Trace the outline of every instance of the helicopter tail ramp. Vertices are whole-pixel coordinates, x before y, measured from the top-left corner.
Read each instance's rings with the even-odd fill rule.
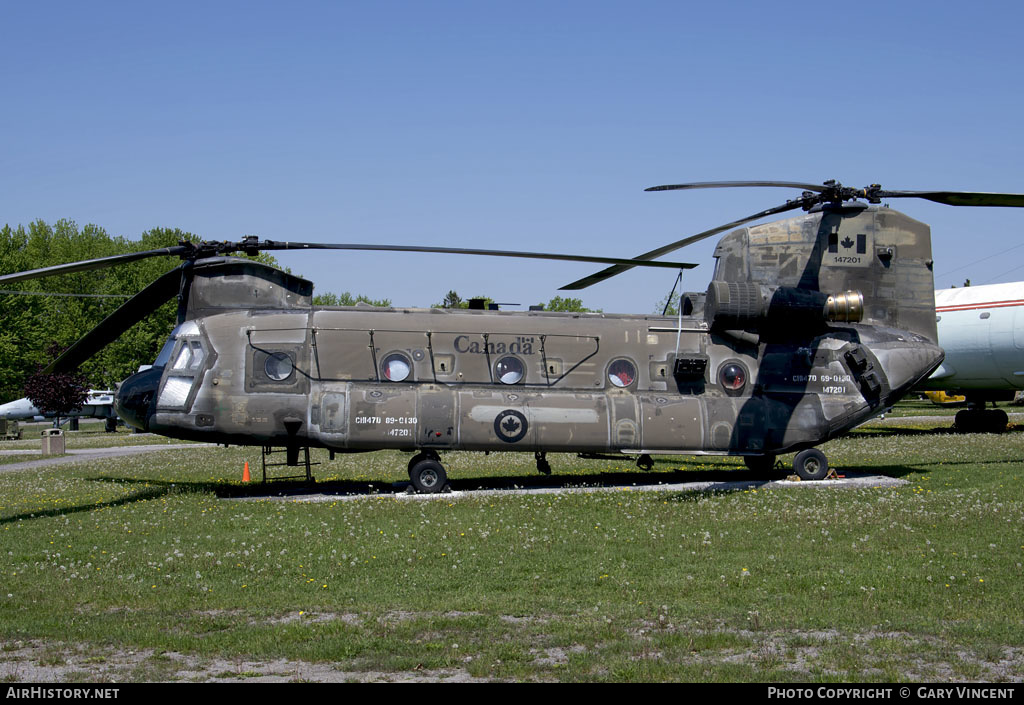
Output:
[[[937,341],[930,233],[929,226],[892,209],[855,203],[841,206],[827,206],[804,215],[776,222],[735,230],[721,240],[715,252],[717,262],[714,279],[718,281],[744,281],[835,294],[851,291],[862,293],[864,298],[864,322],[917,333],[933,341]]]

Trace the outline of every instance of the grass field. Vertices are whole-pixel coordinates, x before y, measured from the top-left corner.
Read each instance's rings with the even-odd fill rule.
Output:
[[[1024,557],[1023,427],[998,435],[954,435],[947,421],[902,423],[893,417],[823,446],[838,472],[866,472],[904,479],[905,486],[844,489],[801,485],[720,492],[636,491],[637,484],[749,477],[737,458],[658,458],[654,471],[642,474],[628,462],[550,456],[555,478],[569,485],[620,484],[622,488],[593,493],[487,495],[470,491],[416,500],[392,496],[392,483],[404,481],[408,455],[389,452],[337,457],[315,452],[317,484],[338,490],[385,494],[312,502],[256,498],[240,478],[244,461],[259,476],[259,449],[213,447],[177,449],[28,470],[0,471],[0,670],[8,680],[245,680],[271,676],[286,680],[836,681],[1018,681],[1024,678],[1024,613],[1019,595]],[[452,453],[443,458],[457,489],[537,483],[532,454]],[[68,448],[162,441],[154,437],[104,433],[84,429],[68,435]],[[37,447],[38,440],[0,443],[0,450]]]

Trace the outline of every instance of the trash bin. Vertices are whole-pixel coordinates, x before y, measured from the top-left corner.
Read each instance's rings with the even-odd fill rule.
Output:
[[[63,430],[58,428],[52,428],[42,431],[42,455],[63,455],[65,452],[65,440]]]

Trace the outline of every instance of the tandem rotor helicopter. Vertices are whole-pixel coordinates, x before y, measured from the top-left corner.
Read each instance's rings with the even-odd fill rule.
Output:
[[[829,461],[816,447],[884,411],[939,366],[944,355],[937,341],[929,226],[881,205],[882,199],[916,197],[947,205],[1024,207],[1024,195],[942,191],[903,191],[771,181],[742,181],[656,186],[651,191],[730,187],[798,188],[800,197],[629,259],[524,252],[405,246],[258,241],[190,243],[0,276],[0,284],[111,266],[153,256],[178,255],[183,263],[146,287],[55,360],[48,370],[71,370],[167,300],[178,297],[178,323],[152,367],[129,377],[118,387],[115,404],[118,415],[133,427],[174,438],[287,449],[288,465],[299,465],[299,452],[315,446],[341,453],[395,449],[413,452],[407,469],[418,492],[440,492],[449,484],[439,450],[533,451],[540,472],[549,472],[547,452],[612,453],[637,456],[640,467],[651,467],[651,454],[741,455],[752,470],[770,472],[778,455],[795,451],[794,472],[805,481],[826,478]],[[447,253],[594,262],[611,266],[562,288],[576,291],[639,265],[684,270],[693,264],[655,261],[656,257],[728,230],[715,249],[716,267],[706,292],[684,294],[677,316],[313,306],[311,282],[263,264],[227,254],[296,249],[366,250]],[[798,209],[804,214],[745,228],[752,221]]]

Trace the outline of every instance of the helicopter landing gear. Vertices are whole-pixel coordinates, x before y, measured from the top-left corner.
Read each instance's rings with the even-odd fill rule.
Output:
[[[546,452],[535,452],[536,467],[539,472],[544,475],[551,475],[552,469],[546,458]]]
[[[767,475],[773,472],[776,460],[776,456],[772,454],[767,454],[756,456],[744,456],[744,462],[749,470],[760,476]]]
[[[1008,420],[1006,412],[1000,409],[985,409],[983,403],[981,408],[975,407],[958,411],[955,417],[954,424],[957,431],[968,433],[1002,433],[1006,431]]]
[[[410,460],[408,470],[411,483],[418,493],[437,493],[445,491],[449,486],[446,472],[436,452],[432,451],[423,451],[415,456]]]
[[[637,467],[646,472],[652,470],[654,466],[654,462],[650,455],[646,454],[641,454],[636,461]]]
[[[816,448],[808,448],[798,453],[793,462],[794,471],[801,480],[809,481],[822,480],[826,478],[828,474],[829,468],[826,455]]]

